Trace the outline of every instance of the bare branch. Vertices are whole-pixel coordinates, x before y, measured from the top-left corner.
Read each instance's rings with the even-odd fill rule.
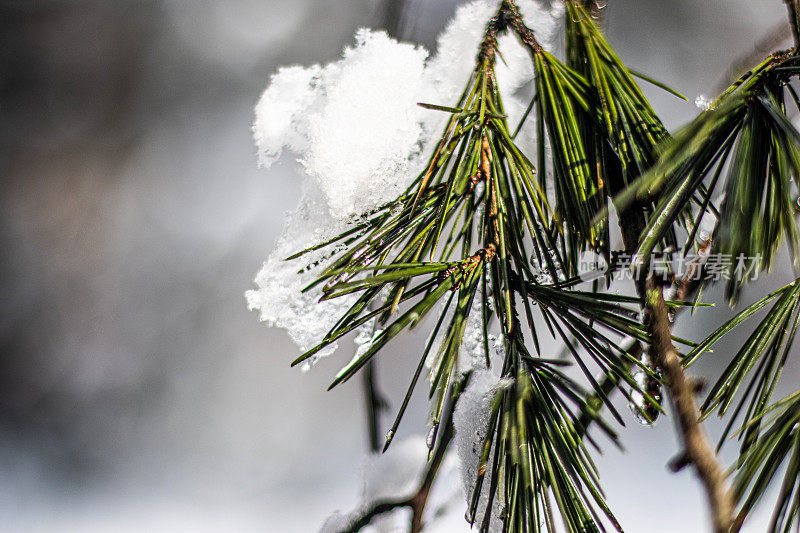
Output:
[[[419,487],[412,496],[405,498],[381,501],[375,502],[346,529],[341,533],[355,533],[372,522],[377,516],[402,508],[410,508],[412,512],[410,533],[419,533],[422,529],[423,524],[422,520],[430,492],[443,460],[454,436],[453,417],[457,394],[452,392],[440,424],[443,429],[438,436],[437,442]],[[461,385],[455,385],[450,391],[454,391]]]
[[[384,27],[389,35],[397,39],[403,38],[404,21],[404,17],[406,6],[406,0],[386,0],[383,9],[383,15]]]
[[[645,301],[649,314],[648,328],[652,339],[651,350],[652,356],[665,375],[666,383],[673,406],[681,439],[685,449],[681,460],[675,466],[692,464],[705,489],[712,515],[713,526],[715,533],[729,533],[732,524],[734,507],[732,495],[727,485],[725,475],[717,460],[716,456],[701,428],[691,380],[686,376],[681,360],[672,344],[670,319],[664,299],[662,285],[651,275],[647,280]]]
[[[800,0],[783,0],[786,4],[788,12],[789,21],[794,39],[795,48],[800,48]]]

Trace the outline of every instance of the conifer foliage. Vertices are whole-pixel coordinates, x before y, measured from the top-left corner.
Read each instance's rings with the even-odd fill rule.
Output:
[[[427,373],[430,407],[429,462],[419,488],[411,497],[370,502],[328,529],[354,532],[398,508],[411,508],[411,531],[436,525],[425,504],[454,433],[453,416],[476,390],[486,401],[470,427],[456,427],[457,438],[473,436],[473,454],[461,455],[467,490],[466,520],[480,531],[624,531],[605,498],[592,456],[597,446],[590,425],[616,444],[627,417],[609,399],[615,391],[627,397],[645,423],[652,423],[669,397],[683,448],[672,466],[693,466],[705,487],[715,532],[736,531],[769,489],[782,464],[786,466],[770,531],[787,531],[800,521],[800,424],[798,392],[772,404],[772,397],[800,321],[800,292],[796,281],[766,296],[700,341],[675,338],[670,324],[683,307],[700,308],[699,290],[723,273],[731,303],[754,273],[769,268],[784,241],[796,256],[798,236],[795,201],[800,170],[800,135],[786,116],[800,101],[791,83],[800,73],[797,48],[773,53],[716,98],[694,121],[670,136],[636,79],[681,94],[625,66],[597,25],[595,2],[567,0],[538,15],[564,19],[564,60],[553,54],[515,0],[500,0],[492,8],[475,51],[474,67],[455,101],[423,101],[417,109],[426,130],[436,115],[444,119],[439,137],[420,142],[411,157],[420,171],[396,197],[348,218],[337,235],[323,237],[285,259],[307,281],[296,297],[320,301],[330,315],[327,333],[292,363],[305,364],[329,352],[346,334],[359,333],[359,350],[338,372],[329,387],[340,386],[379,360],[380,352],[402,332],[424,326],[429,334],[424,348],[410,358],[408,391],[398,403],[382,449],[390,449],[410,400]],[[684,371],[722,337],[769,306],[767,313],[697,407],[694,397],[701,387]],[[740,439],[739,457],[729,477],[702,431],[702,420],[716,411],[723,416],[735,404],[720,445],[732,434]],[[522,114],[516,93],[505,93],[500,70],[520,63],[510,54],[506,64],[502,41],[512,35],[527,58],[532,95]],[[318,71],[292,73],[306,90],[329,82]],[[697,251],[689,272],[677,272],[665,258]],[[248,296],[254,308],[270,306],[264,287]],[[631,296],[614,290],[629,273]],[[797,28],[796,3],[789,1],[790,22]],[[735,258],[722,266],[709,264],[714,257]],[[754,258],[749,271],[740,267],[744,258]],[[586,257],[598,268],[586,275]],[[533,143],[521,141],[525,131],[532,132]]]

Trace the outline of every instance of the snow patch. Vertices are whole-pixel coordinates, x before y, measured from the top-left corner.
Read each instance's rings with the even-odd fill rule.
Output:
[[[314,279],[316,272],[330,262],[330,246],[288,262],[282,260],[296,252],[342,233],[354,218],[396,198],[421,171],[431,146],[448,114],[419,108],[418,102],[452,105],[469,79],[485,27],[497,6],[495,0],[476,0],[461,6],[437,41],[437,54],[426,62],[429,53],[421,47],[395,41],[382,31],[358,30],[353,46],[345,48],[341,58],[326,65],[282,67],[274,74],[256,106],[253,132],[260,166],[269,167],[288,149],[299,159],[304,191],[298,206],[288,217],[287,227],[256,278],[257,289],[246,292],[248,307],[259,311],[262,320],[272,326],[285,328],[298,347],[305,351],[318,343],[355,299],[355,295],[318,303],[321,287],[303,294],[299,291]],[[512,35],[500,37],[500,54],[496,70],[511,128],[515,128],[528,102],[513,94],[532,78],[531,58]],[[521,0],[518,5],[544,46],[554,39],[563,7],[560,1],[546,6],[535,0]],[[465,344],[462,372],[472,367],[468,360],[476,358],[474,317]],[[518,140],[523,147],[532,140],[534,122],[530,117]],[[337,349],[334,343],[307,361],[303,368]]]

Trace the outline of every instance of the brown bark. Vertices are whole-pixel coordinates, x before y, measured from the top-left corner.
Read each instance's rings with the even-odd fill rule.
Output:
[[[686,374],[679,356],[672,344],[670,318],[663,296],[662,285],[651,275],[647,280],[645,301],[649,312],[649,328],[652,341],[651,348],[654,359],[663,372],[671,400],[684,450],[678,462],[679,466],[693,465],[706,493],[712,516],[713,530],[717,533],[729,533],[733,520],[734,502],[726,481],[726,477],[717,460],[716,454],[706,438],[699,421],[698,411],[694,397],[696,385]]]

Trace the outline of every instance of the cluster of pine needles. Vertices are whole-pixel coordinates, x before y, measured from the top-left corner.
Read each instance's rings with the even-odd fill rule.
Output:
[[[793,50],[773,54],[727,89],[691,123],[671,137],[634,79],[672,90],[624,66],[580,1],[566,1],[565,61],[544,50],[512,1],[504,0],[488,24],[471,77],[457,103],[420,105],[449,117],[423,171],[399,198],[353,223],[347,232],[314,248],[339,246],[332,261],[306,290],[321,286],[324,300],[354,293],[359,297],[317,346],[296,360],[295,365],[364,324],[377,323],[373,342],[338,372],[331,387],[347,381],[372,360],[394,337],[433,316],[431,332],[385,442],[388,448],[429,361],[431,425],[451,424],[446,401],[470,378],[459,357],[469,316],[479,318],[483,332],[482,366],[499,365],[503,383],[493,397],[467,519],[486,532],[496,510],[506,532],[604,531],[608,525],[622,531],[604,497],[588,447],[597,446],[587,433],[586,417],[616,443],[614,424],[599,415],[602,406],[619,425],[625,425],[604,384],[610,378],[624,396],[638,395],[659,412],[659,395],[634,375],[644,373],[649,384],[663,379],[657,369],[630,351],[630,343],[649,344],[649,332],[642,319],[642,296],[624,296],[609,290],[617,253],[633,254],[638,265],[648,265],[654,255],[693,248],[703,217],[714,217],[713,252],[760,258],[756,269],[768,269],[785,238],[794,258],[798,238],[794,202],[800,169],[800,136],[787,118],[787,105],[800,106],[800,100],[790,82],[800,74],[800,56]],[[800,397],[797,393],[775,403],[770,401],[800,320],[800,284],[792,283],[752,305],[700,343],[673,339],[686,348],[685,365],[693,363],[727,332],[771,304],[766,316],[714,384],[701,408],[703,417],[736,406],[725,433],[738,435],[741,443],[735,483],[742,519],[766,491],[781,464],[787,464],[771,530],[786,531],[800,516]],[[523,120],[535,121],[538,142],[535,154],[524,154],[514,140],[523,123],[510,126],[495,75],[498,34],[511,31],[531,55],[534,93]],[[588,286],[580,277],[580,259],[588,253],[604,260],[608,272]],[[624,249],[613,249],[610,225],[613,213],[635,228],[623,227]],[[731,269],[727,291],[733,302],[746,280]],[[545,335],[564,344],[567,358],[547,352]],[[499,349],[491,340],[492,327],[500,330]],[[673,308],[697,304],[691,301],[671,301]],[[581,372],[567,373],[570,364]]]

